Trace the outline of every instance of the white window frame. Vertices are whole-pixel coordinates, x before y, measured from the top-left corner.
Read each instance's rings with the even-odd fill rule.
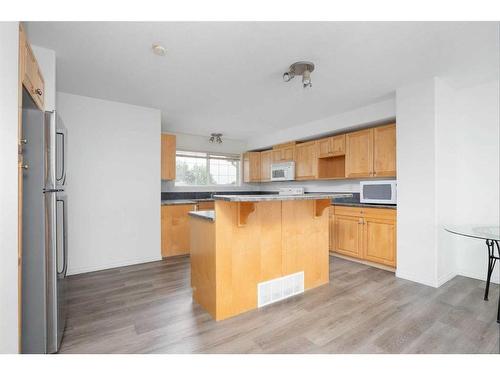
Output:
[[[201,188],[205,187],[209,188],[222,187],[237,187],[242,186],[242,159],[241,154],[227,153],[204,151],[196,151],[184,149],[177,149],[175,154],[176,158],[176,166],[177,164],[177,158],[178,154],[186,153],[185,157],[198,157],[194,155],[188,155],[191,153],[205,154],[205,157],[199,156],[200,159],[206,159],[206,165],[207,169],[210,173],[210,160],[219,158],[222,159],[229,159],[238,160],[236,184],[218,184],[196,185],[177,185],[177,177],[174,182],[174,186],[180,188]]]

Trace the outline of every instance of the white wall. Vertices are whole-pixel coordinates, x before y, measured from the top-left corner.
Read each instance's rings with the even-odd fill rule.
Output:
[[[44,79],[45,92],[44,99],[44,105],[46,111],[54,111],[56,108],[56,58],[55,51],[38,46],[32,45],[32,49],[38,63]],[[29,40],[29,34],[28,37]]]
[[[470,239],[448,233],[443,229],[448,225],[500,225],[500,179],[499,87],[498,79],[493,81],[466,88],[455,88],[446,81],[436,78],[397,89],[397,119],[398,201],[398,253],[397,276],[433,286],[441,285],[458,274],[484,280],[486,276],[487,252],[484,240]],[[498,283],[498,273],[494,273],[493,281]]]
[[[319,120],[292,127],[278,131],[266,133],[253,137],[248,140],[248,149],[256,149],[269,147],[273,145],[290,141],[314,138],[340,131],[350,130],[362,126],[387,122],[395,118],[395,102],[394,97],[386,100],[352,110]]]
[[[187,151],[212,152],[239,154],[247,150],[247,144],[245,141],[229,139],[223,137],[223,144],[211,143],[210,144],[208,136],[203,136],[188,134],[169,132],[168,130],[164,131],[176,135],[177,149]],[[248,184],[242,183],[242,185],[231,187],[232,186],[222,187],[213,186],[205,187],[195,187],[175,186],[175,182],[163,180],[162,183],[162,192],[199,191],[216,191],[243,190],[247,191],[252,190],[259,190],[259,184]]]
[[[57,110],[68,131],[68,157],[67,188],[69,212],[68,222],[69,248],[68,274],[73,274],[162,259],[160,249],[160,143],[161,126],[160,111],[154,109],[57,92]]]
[[[397,276],[428,285],[437,286],[436,226],[435,159],[435,82],[433,78],[398,89],[396,93],[397,141],[397,166],[398,186],[397,203],[398,207],[397,220]]]
[[[460,209],[459,198],[459,188],[456,184],[458,169],[458,156],[457,152],[461,152],[458,146],[457,115],[459,110],[456,106],[456,92],[444,79],[435,79],[435,101],[436,115],[435,122],[436,126],[435,137],[435,158],[436,220],[437,272],[437,284],[440,285],[457,275],[457,245],[462,239],[445,231],[446,225],[452,224],[457,213]]]
[[[473,87],[462,89],[457,92],[455,108],[458,112],[454,130],[457,138],[456,156],[457,170],[456,178],[453,182],[456,190],[454,203],[456,210],[453,220],[453,224],[464,225],[470,224],[489,225],[500,225],[500,171],[499,90],[499,81],[496,80]],[[456,247],[458,251],[458,274],[480,279],[486,279],[487,253],[484,241],[465,238],[455,239]],[[493,277],[494,282],[499,282],[499,272],[496,267]]]
[[[0,247],[1,258],[0,271],[0,353],[18,353],[18,230],[17,226],[18,210],[18,169],[17,165],[18,123],[18,31],[18,22],[0,22],[0,117],[1,121],[0,128]]]

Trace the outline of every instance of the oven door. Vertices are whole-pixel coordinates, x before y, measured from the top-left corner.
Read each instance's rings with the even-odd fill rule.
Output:
[[[360,181],[360,203],[386,204],[396,204],[396,181],[390,180],[385,181]]]

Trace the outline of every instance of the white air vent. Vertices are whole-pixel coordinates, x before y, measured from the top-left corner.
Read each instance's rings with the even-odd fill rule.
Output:
[[[258,299],[258,308],[287,298],[304,292],[304,271],[278,278],[260,283],[257,285]]]

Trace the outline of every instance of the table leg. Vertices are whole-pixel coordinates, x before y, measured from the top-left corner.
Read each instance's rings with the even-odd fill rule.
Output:
[[[486,242],[488,249],[488,263],[487,278],[484,299],[486,302],[488,299],[489,291],[491,276],[493,272],[497,258],[494,255],[494,241],[492,240],[486,240]]]

